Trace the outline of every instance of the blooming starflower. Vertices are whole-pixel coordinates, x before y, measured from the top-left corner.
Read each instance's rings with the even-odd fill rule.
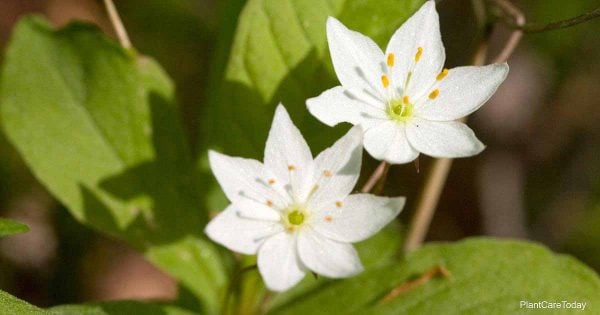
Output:
[[[485,147],[476,137],[471,129],[457,120],[472,113],[485,103],[507,76],[509,66],[505,63],[482,66],[468,66],[449,69],[444,68],[445,52],[439,29],[439,20],[434,1],[428,1],[394,33],[384,53],[370,38],[349,29],[331,16],[327,21],[327,38],[334,68],[341,85],[328,90],[317,97],[307,100],[308,109],[318,119],[331,127],[343,121],[363,126],[365,148],[373,157],[394,164],[407,163],[417,158],[420,152],[435,157],[463,157],[478,154]]]
[[[391,198],[362,194],[350,194],[359,176],[362,153],[362,132],[357,125],[331,147],[323,151],[314,160],[307,144],[282,105],[278,105],[265,148],[264,164],[255,160],[227,156],[213,151],[209,152],[210,165],[213,172],[231,204],[207,225],[205,232],[211,239],[236,252],[250,255],[257,254],[258,269],[269,289],[276,291],[283,291],[295,285],[309,271],[331,278],[349,277],[362,271],[361,261],[351,243],[359,242],[373,235],[397,216],[404,204],[404,197]]]

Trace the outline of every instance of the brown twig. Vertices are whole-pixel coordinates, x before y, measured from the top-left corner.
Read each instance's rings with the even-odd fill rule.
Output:
[[[451,277],[451,273],[444,267],[439,265],[434,267],[427,271],[416,279],[409,281],[403,283],[393,289],[377,303],[381,305],[385,304],[395,299],[401,295],[425,284],[435,277],[440,276],[447,278]]]
[[[493,63],[505,62],[510,57],[520,41],[523,34],[523,31],[519,28],[517,28],[512,31],[503,48],[496,58],[494,58]],[[494,3],[502,10],[508,14],[512,17],[514,21],[513,23],[518,27],[524,26],[526,21],[523,13],[510,2],[506,0],[495,0]]]
[[[113,27],[116,33],[118,39],[122,47],[126,49],[131,49],[132,45],[129,39],[128,35],[119,15],[114,4],[112,0],[103,0],[107,11],[108,16]]]
[[[361,193],[366,193],[370,192],[380,179],[387,173],[386,170],[389,166],[388,162],[382,161],[374,171],[361,189]]]
[[[596,8],[595,10],[580,15],[572,18],[553,22],[546,24],[539,24],[535,23],[525,24],[526,23],[519,24],[518,21],[504,20],[503,21],[506,25],[513,29],[519,30],[526,33],[536,33],[562,29],[574,26],[600,17],[600,8]]]
[[[436,159],[433,163],[430,173],[427,179],[422,193],[416,207],[415,213],[412,219],[404,247],[404,252],[410,252],[418,248],[423,242],[425,238],[440,198],[452,165],[452,159]],[[521,38],[522,32],[516,29],[509,37],[501,52],[493,61],[494,63],[506,61],[514,51]],[[487,37],[484,37],[473,58],[473,65],[484,65],[487,52]],[[506,0],[496,0],[497,4],[503,6],[508,11],[514,13],[514,19],[520,23],[525,23],[524,15],[515,7]],[[460,121],[466,122],[466,117]]]

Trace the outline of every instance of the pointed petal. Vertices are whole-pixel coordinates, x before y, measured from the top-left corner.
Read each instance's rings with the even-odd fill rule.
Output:
[[[308,227],[298,233],[298,249],[301,260],[304,265],[311,270],[321,275],[332,278],[340,278],[349,277],[361,272],[363,268],[357,253],[351,244],[338,242],[327,238]]]
[[[428,93],[436,89],[440,92],[436,98],[431,99],[426,95],[421,98],[415,107],[415,114],[420,117],[430,120],[443,121],[449,121],[458,119],[468,115],[480,108],[495,92],[500,84],[505,80],[509,69],[507,63],[482,66],[474,66],[458,67],[450,70],[446,76],[435,84]]]
[[[311,98],[306,101],[309,112],[319,120],[329,126],[334,126],[342,122],[348,122],[355,125],[359,124],[369,126],[378,122],[383,119],[387,119],[385,111],[385,104],[378,99],[369,96],[363,93],[347,89],[341,86],[337,86],[324,92],[319,96]]]
[[[309,202],[312,210],[318,210],[322,204],[344,199],[351,192],[355,185],[360,174],[362,155],[362,130],[360,126],[354,126],[346,135],[341,138],[331,147],[320,153],[315,160],[315,177],[314,181],[318,187],[314,192]]]
[[[310,189],[310,181],[312,173],[312,155],[309,147],[298,129],[293,123],[284,107],[280,104],[276,110],[272,125],[270,130],[265,149],[264,163],[266,168],[273,172],[278,179],[288,182],[295,196],[302,199],[307,194]]]
[[[238,208],[234,205],[230,205],[223,211],[208,223],[205,229],[205,232],[209,238],[218,243],[233,251],[249,255],[256,254],[259,247],[264,241],[265,238],[275,233],[283,231],[283,226],[278,222],[242,218],[238,213]]]
[[[366,131],[364,138],[364,146],[371,156],[379,160],[384,160],[392,164],[400,164],[407,163],[414,160],[418,156],[418,152],[410,144],[407,139],[405,132],[405,125],[389,120]]]
[[[297,253],[297,249],[293,234],[287,233],[279,233],[266,240],[259,250],[257,260],[259,271],[266,285],[270,290],[277,291],[284,291],[292,287],[299,282],[303,278],[305,274],[301,267]]]
[[[333,65],[338,78],[342,86],[360,91],[384,100],[385,91],[381,83],[381,76],[384,72],[383,63],[383,54],[380,48],[370,38],[359,33],[348,29],[339,21],[330,16],[327,21],[327,35],[328,43]]]
[[[327,237],[340,242],[352,243],[359,242],[368,238],[377,233],[397,216],[404,206],[405,202],[405,197],[400,197],[392,198],[375,196],[368,194],[356,194],[348,196],[341,204],[336,205],[333,203],[324,211],[319,212],[317,216],[314,218],[313,225],[318,232]]]
[[[450,158],[472,156],[481,152],[485,147],[476,137],[472,130],[464,124],[459,122],[442,122],[430,121],[418,118],[412,118],[407,127],[407,135],[410,142],[417,150],[433,157]]]
[[[271,185],[267,183],[277,177],[256,160],[234,157],[232,157],[218,153],[214,151],[209,151],[209,160],[212,171],[224,192],[231,202],[244,202],[250,200],[260,203],[266,204],[270,201],[276,206],[281,207],[288,202],[285,195],[285,192],[281,190],[278,192],[277,188],[283,185]]]
[[[391,74],[392,80],[396,86],[403,88],[407,78],[408,73],[411,72],[410,82],[406,90],[406,94],[412,99],[418,98],[428,88],[435,82],[436,77],[442,69],[445,61],[445,50],[441,38],[439,26],[439,18],[436,10],[434,1],[428,1],[400,27],[392,36],[386,50],[386,56],[391,53],[395,55],[396,64],[391,69]],[[420,47],[421,49],[420,57],[418,61],[415,60]]]

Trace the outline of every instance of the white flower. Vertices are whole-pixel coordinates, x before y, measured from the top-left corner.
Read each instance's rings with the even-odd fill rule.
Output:
[[[254,160],[228,156],[211,151],[209,157],[211,168],[231,204],[207,225],[205,232],[211,239],[236,252],[247,254],[257,254],[258,268],[268,288],[277,291],[286,290],[300,281],[309,270],[324,276],[334,278],[349,277],[363,270],[355,249],[350,243],[359,242],[373,235],[397,216],[404,204],[404,197],[393,198],[379,197],[367,194],[350,194],[359,176],[362,153],[362,132],[359,127],[354,127],[331,147],[319,154],[314,160],[307,144],[282,105],[278,105],[266,145],[264,163]]]
[[[323,92],[320,96],[307,100],[308,110],[322,122],[332,127],[342,121],[363,126],[365,148],[373,157],[394,164],[407,163],[417,158],[420,152],[435,157],[463,157],[477,154],[483,150],[484,146],[466,125],[456,120],[472,113],[486,102],[505,78],[508,72],[508,64],[495,64],[479,67],[473,66],[459,67],[449,70],[444,68],[445,52],[440,36],[438,15],[433,1],[428,1],[394,33],[387,47],[385,55],[370,38],[346,28],[341,22],[331,17],[327,20],[327,38],[334,68],[341,85]]]

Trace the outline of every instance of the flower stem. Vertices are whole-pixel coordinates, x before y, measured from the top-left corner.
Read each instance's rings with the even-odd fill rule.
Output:
[[[413,251],[421,246],[425,238],[445,184],[452,165],[452,159],[436,159],[433,163],[429,175],[426,180],[424,188],[416,207],[415,213],[412,219],[404,247],[406,253]],[[501,62],[505,62],[510,56],[521,39],[522,31],[518,30],[513,30],[500,53],[493,61],[494,63]],[[486,36],[482,38],[481,43],[475,53],[473,60],[473,65],[484,65],[486,58],[489,32],[485,32]],[[505,0],[494,1],[508,12],[513,15],[518,24],[525,24],[524,15],[515,7],[509,2]],[[466,117],[460,121],[466,122]]]
[[[382,161],[374,171],[369,178],[365,184],[361,189],[361,193],[366,193],[370,192],[377,183],[383,177],[387,174],[387,168],[389,168],[389,164],[387,162],[383,161]]]
[[[122,47],[126,49],[131,49],[132,45],[129,39],[128,35],[119,15],[114,4],[112,0],[103,0],[107,11],[108,16],[113,27],[116,33],[118,39]]]

